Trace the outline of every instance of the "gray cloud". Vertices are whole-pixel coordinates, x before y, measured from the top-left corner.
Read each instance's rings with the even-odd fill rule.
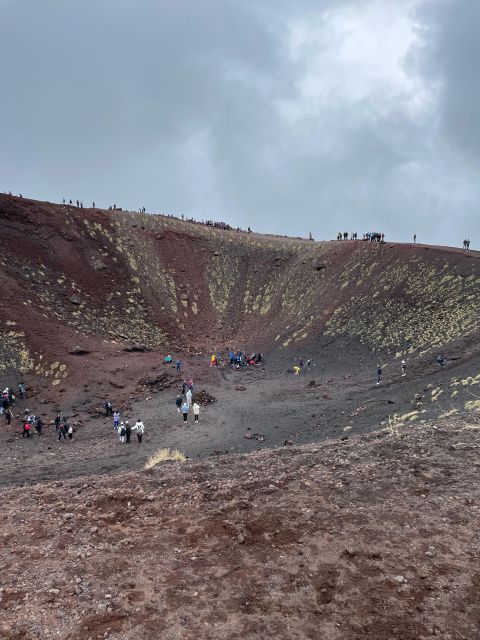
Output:
[[[209,0],[205,2],[170,1],[74,0],[0,0],[0,67],[3,89],[0,104],[0,187],[55,201],[64,196],[105,205],[115,201],[122,206],[216,218],[260,230],[297,235],[313,231],[316,237],[330,238],[339,230],[384,230],[390,239],[408,240],[415,231],[421,240],[456,245],[467,235],[480,242],[478,217],[480,130],[476,120],[480,97],[474,78],[480,9],[467,0],[376,0],[312,2]]]

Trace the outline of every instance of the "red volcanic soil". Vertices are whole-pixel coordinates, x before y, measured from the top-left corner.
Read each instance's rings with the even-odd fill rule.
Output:
[[[141,468],[147,455],[160,446],[176,446],[192,458],[228,452],[242,453],[289,443],[301,444],[383,428],[396,416],[421,422],[451,411],[475,410],[474,387],[454,382],[473,380],[479,373],[478,332],[480,320],[480,265],[477,253],[444,248],[361,242],[318,242],[224,231],[168,217],[68,207],[0,195],[0,216],[2,223],[0,270],[0,385],[15,386],[24,379],[29,399],[17,403],[10,429],[0,420],[0,439],[7,454],[0,457],[0,484],[14,484],[63,477]],[[194,378],[196,390],[204,389],[218,400],[202,410],[199,426],[184,428],[173,404],[182,378],[162,361],[168,351],[183,361],[182,375]],[[142,417],[147,427],[143,449],[120,450],[109,421],[100,417],[105,398],[110,398],[126,420]],[[265,366],[237,373],[223,363],[216,371],[207,366],[213,350],[224,360],[228,347],[265,353]],[[58,410],[67,415],[77,428],[74,447],[59,446],[51,422]],[[27,408],[46,422],[45,437],[21,440],[21,418]],[[291,365],[301,357],[312,359],[312,368],[295,378]],[[379,361],[384,367],[383,385],[375,386],[375,369]],[[441,371],[434,361],[439,350],[447,359],[447,367]],[[407,377],[400,377],[400,359],[408,359]],[[431,393],[438,387],[443,395]]]
[[[478,254],[449,248],[361,242],[316,242],[219,230],[173,218],[67,207],[0,195],[0,387],[26,384],[28,397],[15,403],[11,427],[0,415],[0,480],[3,522],[0,534],[0,640],[246,639],[405,640],[468,640],[480,637],[478,513],[478,431],[480,368],[480,266]],[[193,378],[196,392],[216,399],[201,408],[199,423],[184,423],[174,404],[184,378]],[[108,397],[125,420],[143,419],[146,430],[143,443],[122,444],[102,411]],[[229,348],[264,353],[262,366],[234,371],[225,358]],[[149,472],[143,470],[149,456],[163,447],[178,448],[187,458],[186,463],[165,463]],[[44,435],[22,438],[21,421],[26,410],[43,418]],[[58,410],[76,427],[73,441],[58,441],[52,420]],[[182,360],[181,374],[162,362],[168,352]],[[291,368],[302,358],[312,362],[296,377]],[[208,366],[212,351],[221,359],[218,368]],[[376,385],[376,365],[383,365],[383,381]],[[444,368],[435,361],[440,352],[447,360]],[[401,360],[407,360],[407,375],[401,376]]]
[[[165,465],[152,471],[105,478],[86,477],[2,492],[2,524],[0,608],[0,638],[83,640],[102,638],[119,640],[267,638],[345,640],[374,639],[421,640],[425,639],[472,640],[480,636],[478,529],[480,525],[478,483],[472,481],[478,471],[478,430],[446,420],[425,426],[401,429],[397,435],[374,433],[344,441],[329,441],[320,446],[293,447],[191,463]]]

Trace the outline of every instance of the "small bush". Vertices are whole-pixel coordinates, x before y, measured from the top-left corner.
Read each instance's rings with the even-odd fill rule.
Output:
[[[170,461],[181,462],[185,462],[187,458],[183,453],[176,449],[163,448],[159,449],[149,458],[144,467],[146,470],[151,469],[163,462]]]

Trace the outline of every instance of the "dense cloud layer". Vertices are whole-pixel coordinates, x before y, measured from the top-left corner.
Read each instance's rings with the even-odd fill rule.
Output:
[[[41,0],[0,0],[0,67],[3,91],[0,103],[0,187],[44,199],[78,198],[101,205],[109,204],[219,219],[263,231],[328,238],[340,231],[384,230],[389,239],[409,240],[414,232],[421,241],[458,245],[466,235],[480,243],[477,208],[480,194],[480,93],[475,78],[479,49],[480,4],[467,0],[341,0],[288,2],[284,0],[209,0],[205,2],[153,0]]]

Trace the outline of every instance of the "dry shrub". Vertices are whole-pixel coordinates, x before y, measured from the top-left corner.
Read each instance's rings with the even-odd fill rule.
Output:
[[[169,461],[182,462],[186,462],[186,457],[183,453],[176,449],[162,448],[156,451],[147,461],[144,468],[147,470],[153,468],[157,465],[163,462]]]

